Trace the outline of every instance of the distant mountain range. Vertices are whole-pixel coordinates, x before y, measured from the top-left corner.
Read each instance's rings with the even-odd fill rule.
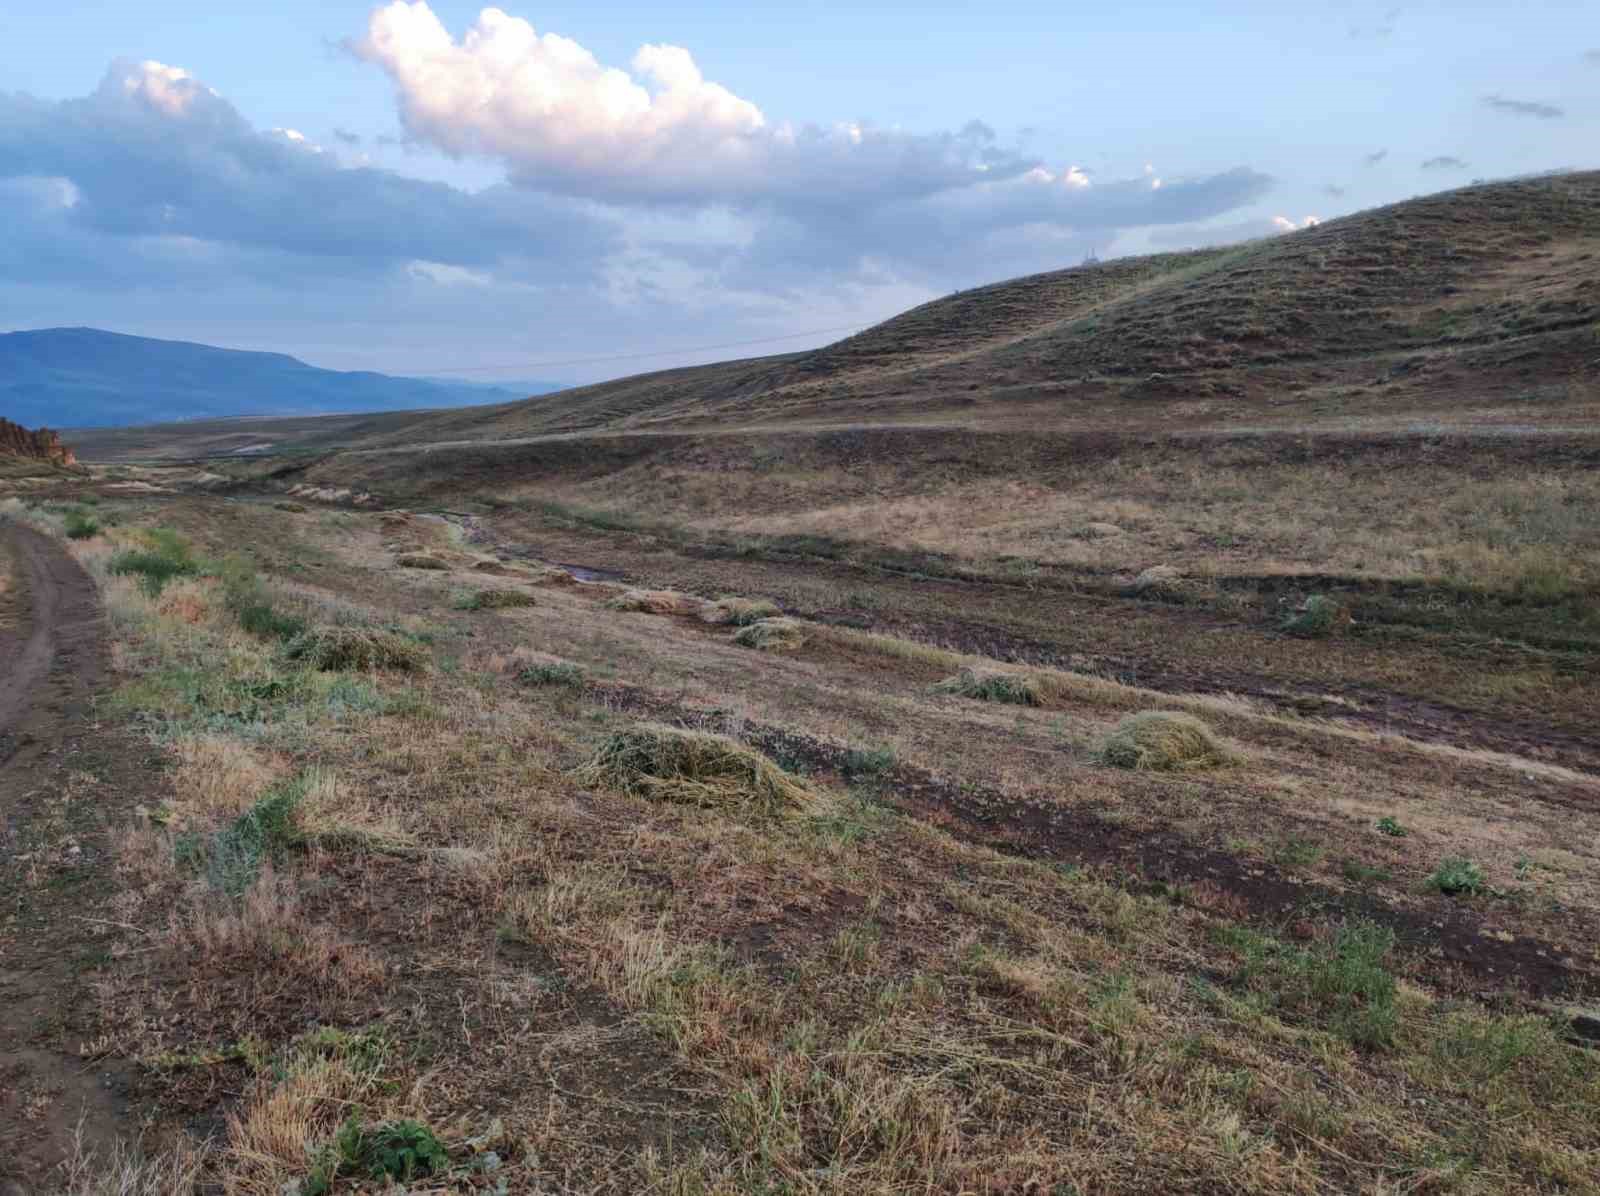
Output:
[[[505,402],[563,389],[563,384],[548,382],[486,384],[445,379],[396,377],[370,372],[343,372],[317,368],[284,354],[232,350],[199,344],[152,339],[87,328],[62,328],[0,334],[0,416],[30,427],[120,426],[216,417],[410,410]]]

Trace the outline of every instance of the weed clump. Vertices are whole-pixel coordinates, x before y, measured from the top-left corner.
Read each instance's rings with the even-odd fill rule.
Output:
[[[1027,677],[1011,673],[964,668],[958,673],[934,686],[936,692],[951,694],[976,700],[1036,707],[1041,704],[1041,697],[1035,683]]]
[[[780,607],[769,599],[753,599],[725,596],[705,605],[700,612],[700,618],[705,622],[717,625],[745,626],[780,615]]]
[[[342,1125],[333,1143],[322,1150],[305,1182],[295,1187],[304,1196],[327,1196],[340,1174],[355,1174],[370,1179],[408,1183],[413,1180],[443,1174],[451,1169],[451,1160],[447,1150],[433,1131],[421,1122],[405,1119],[364,1127],[353,1113]]]
[[[1132,596],[1165,597],[1174,597],[1182,594],[1184,587],[1183,575],[1180,570],[1172,566],[1158,565],[1146,569],[1137,575],[1125,592]]]
[[[1285,619],[1281,629],[1287,633],[1309,638],[1323,637],[1333,633],[1337,628],[1350,622],[1351,618],[1348,608],[1333,599],[1323,595],[1313,595],[1307,599],[1300,609]]]
[[[286,647],[286,656],[320,671],[383,669],[414,672],[425,670],[429,659],[427,649],[415,640],[390,632],[368,628],[337,626],[323,626],[306,630],[292,639]]]
[[[291,640],[306,631],[306,621],[298,616],[284,614],[277,609],[261,583],[253,565],[243,557],[235,555],[225,560],[219,572],[223,584],[226,606],[246,632],[264,639]]]
[[[601,784],[648,800],[715,808],[747,809],[763,815],[776,815],[812,803],[815,793],[761,754],[725,736],[648,724],[610,735],[589,762],[576,771],[576,778],[587,784]]]
[[[307,791],[308,781],[303,777],[272,789],[226,827],[205,836],[185,835],[173,844],[178,863],[194,865],[203,872],[211,888],[233,897],[241,896],[254,884],[264,861],[275,858],[296,841],[294,813]]]
[[[692,596],[671,590],[654,590],[630,589],[610,599],[606,604],[608,609],[616,611],[649,613],[659,615],[684,615],[697,613],[701,601]]]
[[[289,501],[280,501],[273,504],[274,509],[282,512],[296,514],[307,512],[307,507],[300,503]]]
[[[741,627],[733,636],[733,642],[739,645],[765,651],[786,651],[799,649],[805,643],[806,637],[802,624],[797,620],[780,617],[776,618],[765,618]]]
[[[448,563],[435,557],[420,553],[406,553],[397,556],[396,563],[398,567],[423,570],[442,571],[450,569]]]
[[[1184,771],[1220,766],[1236,762],[1235,757],[1220,742],[1207,724],[1189,713],[1147,711],[1128,716],[1114,728],[1101,745],[1100,757],[1104,763],[1121,768],[1152,771]]]
[[[1459,857],[1450,857],[1443,860],[1426,882],[1428,887],[1448,896],[1476,896],[1486,891],[1488,887],[1482,872],[1478,865],[1470,859]]]
[[[473,611],[480,610],[531,607],[536,603],[532,596],[521,591],[505,589],[483,589],[462,598],[456,605],[458,609]]]

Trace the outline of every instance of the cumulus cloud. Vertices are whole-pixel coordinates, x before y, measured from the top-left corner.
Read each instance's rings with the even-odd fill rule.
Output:
[[[1079,167],[1052,168],[1000,142],[993,129],[976,120],[953,132],[915,134],[858,122],[825,127],[774,120],[753,102],[706,78],[687,48],[663,44],[645,45],[625,70],[604,64],[577,42],[491,8],[457,41],[423,0],[397,0],[371,14],[365,35],[350,44],[355,54],[381,67],[395,83],[401,121],[409,136],[452,154],[486,156],[503,162],[518,185],[618,204],[690,202],[767,209],[791,220],[826,212],[831,220],[909,203],[982,201],[1002,224],[1025,208],[1032,218],[1078,225],[1085,220],[1103,222],[1109,198],[1125,199],[1124,224],[1149,217],[1151,206],[1125,188],[1102,188]],[[1138,191],[1160,191],[1164,180],[1148,166]]]
[[[1483,96],[1483,104],[1495,110],[1506,114],[1543,119],[1557,119],[1565,115],[1565,109],[1547,103],[1514,99],[1496,95]]]
[[[1423,170],[1457,170],[1467,168],[1468,163],[1458,157],[1446,155],[1441,155],[1426,159],[1421,164]]]
[[[1320,218],[1315,216],[1307,216],[1298,223],[1291,218],[1280,215],[1273,218],[1272,223],[1275,230],[1284,233],[1296,231],[1316,226],[1321,222]]]

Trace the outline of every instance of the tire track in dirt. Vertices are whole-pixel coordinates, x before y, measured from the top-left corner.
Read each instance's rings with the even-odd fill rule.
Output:
[[[0,629],[0,1126],[6,1129],[7,1148],[0,1156],[0,1191],[45,1191],[46,1178],[71,1152],[75,1133],[90,1147],[109,1146],[123,1123],[118,1070],[86,1065],[66,1041],[84,986],[77,967],[89,945],[71,909],[107,870],[101,851],[61,822],[69,773],[91,766],[84,740],[93,733],[90,702],[105,676],[98,597],[94,584],[78,564],[51,538],[18,523],[0,523],[0,547],[13,561],[9,603],[18,617]]]

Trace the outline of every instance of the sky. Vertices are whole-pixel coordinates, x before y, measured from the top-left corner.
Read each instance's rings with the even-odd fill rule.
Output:
[[[322,367],[471,378],[588,381],[690,362],[810,347],[952,290],[1105,257],[1284,234],[1323,219],[1484,178],[1600,164],[1600,11],[1582,2],[1283,3],[995,0],[986,3],[610,4],[508,0],[504,9],[440,0],[379,4],[281,0],[240,11],[196,0],[4,0],[0,31],[0,330],[74,325],[293,354]]]

